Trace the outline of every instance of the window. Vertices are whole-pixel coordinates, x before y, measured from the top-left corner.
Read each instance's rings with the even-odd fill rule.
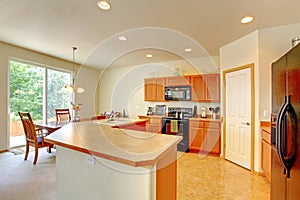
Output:
[[[55,108],[70,108],[70,101],[72,97],[71,94],[64,92],[60,89],[66,84],[70,84],[71,80],[71,73],[69,72],[58,70],[49,67],[41,66],[30,63],[21,62],[10,59],[9,64],[10,69],[9,80],[9,89],[10,123],[11,128],[10,131],[11,136],[23,135],[23,128],[18,115],[18,111],[26,112],[30,112],[33,120],[46,122],[47,121],[55,121]]]

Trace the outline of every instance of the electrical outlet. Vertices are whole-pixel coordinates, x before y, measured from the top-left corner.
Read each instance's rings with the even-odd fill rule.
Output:
[[[85,160],[87,161],[85,162],[91,165],[94,165],[95,163],[95,158],[93,156],[89,155],[87,155]]]
[[[265,118],[269,117],[269,110],[264,110],[263,114]]]

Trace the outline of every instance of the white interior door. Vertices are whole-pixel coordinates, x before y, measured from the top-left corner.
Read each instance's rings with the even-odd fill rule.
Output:
[[[248,169],[252,168],[251,167],[251,103],[251,69],[249,68],[244,69],[232,72],[226,74],[226,140],[225,159],[229,160]]]

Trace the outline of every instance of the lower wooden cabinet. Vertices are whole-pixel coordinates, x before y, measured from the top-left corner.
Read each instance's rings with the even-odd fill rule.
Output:
[[[148,120],[146,124],[145,131],[149,132],[160,133],[161,133],[162,127],[162,117],[160,116],[137,116],[141,119],[146,119]]]
[[[271,142],[270,144],[271,137],[270,133],[264,130],[262,130],[262,134],[261,149],[261,167],[267,179],[271,182],[271,146]]]
[[[221,123],[219,122],[206,121],[194,120],[190,120],[189,124],[189,137],[190,135],[189,147],[191,152],[200,152],[213,154],[220,155],[221,145],[220,139],[221,131]]]

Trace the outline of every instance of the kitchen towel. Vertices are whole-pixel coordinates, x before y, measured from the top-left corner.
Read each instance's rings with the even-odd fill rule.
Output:
[[[172,132],[177,133],[178,131],[178,121],[176,120],[172,120],[170,121],[171,123],[171,129],[170,127],[171,131]]]

